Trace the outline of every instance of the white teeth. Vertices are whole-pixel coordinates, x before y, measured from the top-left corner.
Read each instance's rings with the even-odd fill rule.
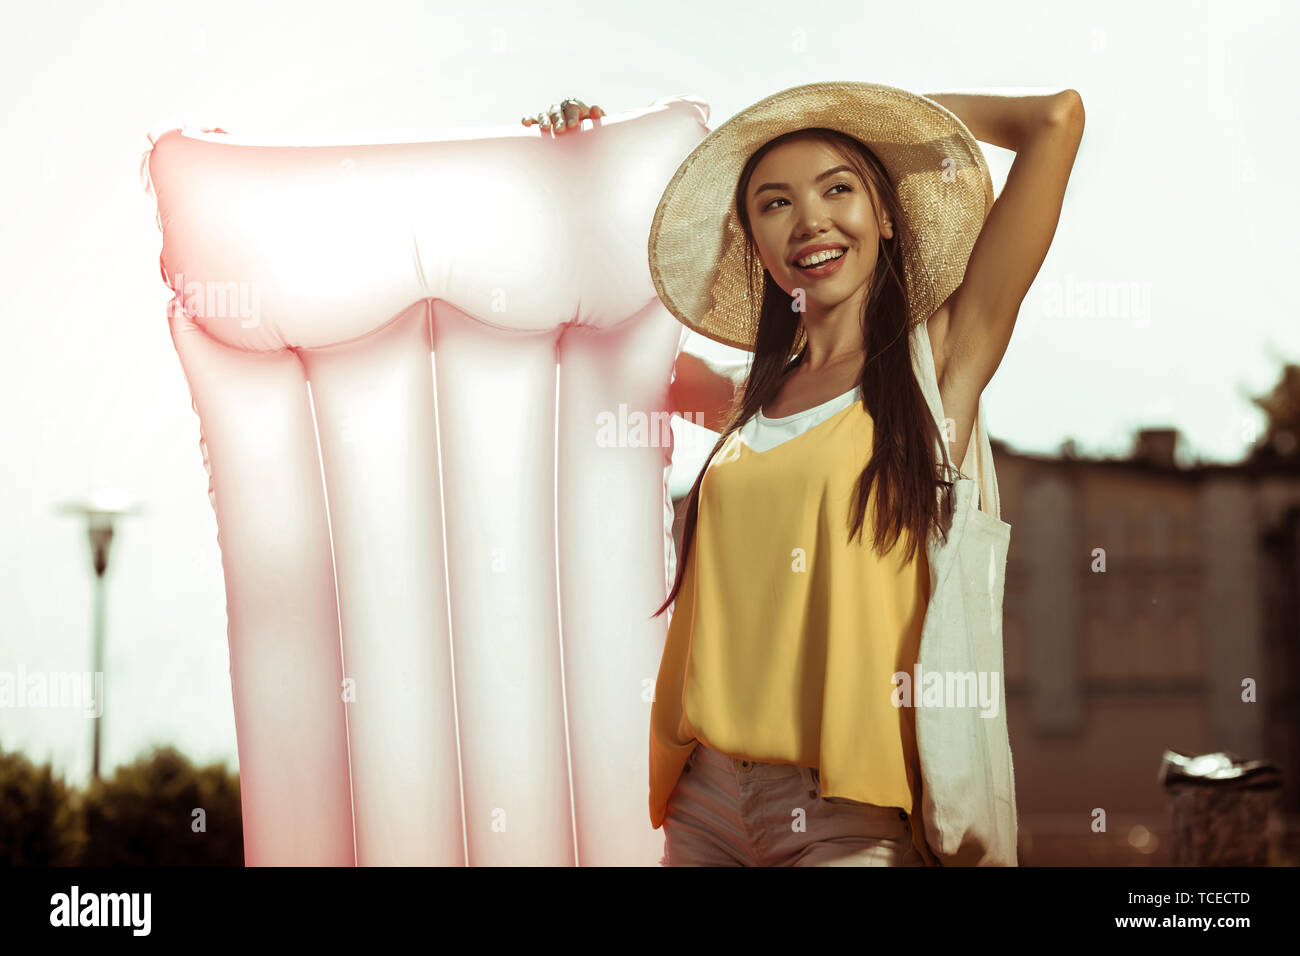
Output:
[[[826,250],[816,253],[797,261],[796,265],[800,267],[807,267],[827,261],[839,258],[844,254],[846,250],[840,249],[838,250]]]

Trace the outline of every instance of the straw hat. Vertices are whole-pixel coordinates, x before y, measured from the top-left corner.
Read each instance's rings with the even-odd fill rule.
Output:
[[[660,199],[650,230],[648,247],[651,276],[662,303],[682,323],[710,339],[752,352],[759,314],[745,275],[745,237],[735,209],[734,192],[745,163],[758,148],[780,134],[806,128],[825,127],[853,136],[871,149],[884,166],[896,188],[907,223],[917,240],[918,254],[905,257],[912,323],[922,322],[936,311],[962,281],[971,250],[995,197],[985,157],[968,129],[953,113],[929,98],[897,88],[867,82],[835,81],[804,85],[776,93],[748,107],[711,132],[680,165]],[[763,289],[763,267],[756,255],[753,289]],[[807,335],[800,329],[799,347]]]

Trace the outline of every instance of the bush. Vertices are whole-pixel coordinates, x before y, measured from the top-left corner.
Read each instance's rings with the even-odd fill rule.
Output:
[[[110,778],[92,782],[83,792],[54,778],[50,765],[37,766],[21,754],[0,752],[0,866],[54,866],[61,865],[112,866],[244,865],[242,823],[238,776],[219,764],[198,768],[172,747],[161,747],[127,765],[119,766]]]
[[[197,769],[181,754],[171,747],[162,747],[128,765],[119,766],[111,778],[91,783],[80,803],[86,842],[79,862],[88,866],[243,865],[242,822],[238,778],[219,764]],[[203,812],[205,830],[200,829],[198,810]]]
[[[0,866],[57,866],[75,864],[80,843],[76,810],[71,789],[62,779],[56,779],[49,764],[37,767],[25,755],[0,751]]]

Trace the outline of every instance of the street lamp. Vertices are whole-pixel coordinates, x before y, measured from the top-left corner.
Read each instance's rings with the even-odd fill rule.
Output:
[[[103,664],[105,607],[105,579],[110,548],[117,519],[126,515],[142,513],[145,509],[123,492],[110,489],[96,489],[86,498],[62,502],[57,509],[59,513],[80,515],[86,520],[95,578],[92,646],[93,652],[93,674],[103,674]],[[101,716],[95,719],[93,729],[93,746],[92,779],[98,780],[100,775],[101,729],[104,708],[99,706]]]

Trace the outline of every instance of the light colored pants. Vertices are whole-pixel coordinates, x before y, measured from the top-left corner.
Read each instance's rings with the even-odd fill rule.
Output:
[[[670,797],[664,818],[665,854],[659,863],[666,866],[925,866],[924,860],[912,843],[912,831],[905,812],[899,807],[883,807],[837,797],[822,797],[817,769],[733,758],[700,744],[694,749]]]

